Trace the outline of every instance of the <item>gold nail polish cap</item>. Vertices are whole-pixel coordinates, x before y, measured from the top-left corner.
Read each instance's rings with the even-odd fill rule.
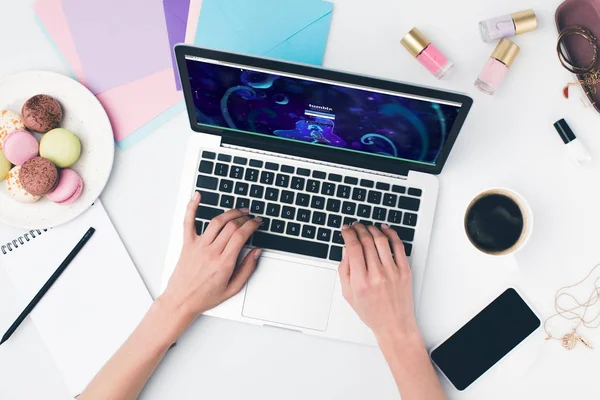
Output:
[[[526,10],[511,14],[515,25],[516,31],[516,35],[526,33],[537,29],[538,25],[538,21],[535,12],[531,9]]]
[[[497,59],[503,63],[508,67],[512,67],[511,66],[519,53],[520,49],[519,46],[507,39],[502,39],[497,46],[490,57]]]
[[[402,38],[401,43],[406,49],[409,53],[416,57],[431,43],[417,28],[413,28]]]

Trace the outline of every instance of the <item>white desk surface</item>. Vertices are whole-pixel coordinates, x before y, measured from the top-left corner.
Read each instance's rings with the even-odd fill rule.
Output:
[[[600,161],[600,114],[562,98],[561,89],[571,77],[559,64],[555,53],[556,33],[553,17],[560,0],[451,1],[337,0],[324,66],[469,93],[476,101],[441,177],[441,189],[419,317],[428,347],[435,345],[487,304],[489,299],[508,285],[504,261],[479,254],[464,238],[461,223],[465,206],[476,193],[491,186],[510,186],[530,201],[536,220],[531,240],[518,256],[521,270],[517,285],[542,316],[551,313],[555,289],[583,277],[600,258],[599,160],[586,170],[577,168],[551,125],[563,116]],[[259,327],[202,317],[167,356],[143,392],[142,399],[398,399],[397,389],[379,350],[275,329]],[[102,199],[150,291],[157,296],[185,143],[191,133],[185,113],[181,114],[130,150],[116,152],[114,172]],[[450,399],[600,399],[598,352],[580,347],[571,353],[563,350],[558,342],[544,343],[530,370],[504,383],[484,378],[471,390],[460,394],[445,384]],[[0,399],[65,399],[69,396],[36,332],[28,322],[0,352]],[[0,0],[3,17],[0,27],[1,48],[0,77],[33,68],[68,73],[61,60],[34,21],[31,1]],[[540,29],[514,39],[523,49],[504,84],[495,97],[487,97],[473,88],[473,82],[495,46],[482,43],[478,33],[478,20],[532,7],[539,13]],[[451,76],[439,83],[398,44],[401,36],[416,25],[457,64]],[[16,303],[4,274],[0,271],[0,331],[4,331],[24,305]],[[600,332],[584,332],[589,340],[600,347]]]

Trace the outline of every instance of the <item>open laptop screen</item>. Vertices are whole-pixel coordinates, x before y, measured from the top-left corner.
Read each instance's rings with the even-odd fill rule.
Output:
[[[245,66],[191,56],[185,56],[198,126],[205,126],[247,134],[267,136],[276,140],[297,141],[380,157],[391,158],[435,166],[461,109],[461,104],[452,102],[341,83],[262,69],[249,69]]]

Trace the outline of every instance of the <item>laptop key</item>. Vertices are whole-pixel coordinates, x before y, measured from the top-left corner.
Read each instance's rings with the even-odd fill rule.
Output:
[[[330,173],[328,177],[329,180],[333,182],[342,182],[342,176],[338,174],[334,174]]]
[[[341,228],[342,216],[333,214],[330,214],[328,218],[327,226],[329,227],[336,228]]]
[[[238,197],[236,201],[236,205],[235,208],[240,209],[244,208],[248,208],[249,210],[250,204],[250,200],[251,199]]]
[[[388,222],[394,224],[401,224],[402,222],[402,212],[400,211],[394,210],[390,210],[389,214],[388,215]]]
[[[320,182],[315,180],[309,179],[307,183],[307,185],[306,190],[311,193],[319,193],[320,186]]]
[[[358,217],[363,218],[370,218],[371,214],[372,207],[368,205],[360,204],[359,206],[358,204],[357,215]]]
[[[234,192],[236,195],[240,195],[244,196],[248,194],[249,185],[247,183],[243,182],[236,182]]]
[[[293,204],[294,202],[294,196],[295,198],[294,192],[289,191],[287,190],[283,190],[281,193],[280,201],[283,203],[289,204]]]
[[[295,167],[287,165],[283,165],[282,167],[281,165],[281,171],[285,173],[293,174],[295,171]]]
[[[314,239],[316,235],[316,227],[309,225],[304,225],[302,229],[302,237],[310,239]]]
[[[210,205],[214,205],[214,206],[218,205],[219,198],[219,194],[217,193],[204,191],[200,191],[201,196],[201,200],[200,203],[203,204]]]
[[[345,201],[342,205],[342,213],[348,215],[354,215],[356,210],[356,204],[354,203]]]
[[[305,186],[305,179],[300,177],[293,177],[291,181],[291,188],[299,191],[303,191]]]
[[[260,226],[259,226],[258,230],[264,231],[268,231],[270,226],[270,219],[265,217],[262,217],[262,221]]]
[[[272,220],[271,225],[271,232],[278,233],[284,233],[285,226],[285,222],[281,220]],[[253,245],[257,246],[256,244]]]
[[[231,209],[234,207],[234,197],[232,196],[227,195],[223,195],[221,196],[220,207],[224,208]]]
[[[372,180],[362,179],[361,178],[360,185],[361,186],[368,188],[373,188],[374,186],[374,182]]]
[[[324,182],[322,186],[321,194],[329,196],[334,196],[336,187],[336,185],[332,183],[326,182]]]
[[[337,246],[331,246],[330,250],[329,259],[329,260],[341,262],[343,257],[343,247]]]
[[[216,158],[216,154],[213,152],[207,151],[203,151],[202,156],[202,158],[214,160]]]
[[[265,204],[263,201],[253,200],[250,209],[250,213],[254,214],[258,214],[260,215],[264,214],[265,208]]]
[[[217,163],[214,172],[214,174],[218,176],[227,176],[229,171],[229,166],[225,164],[221,163]]]
[[[346,199],[350,198],[351,189],[350,186],[344,185],[339,185],[337,190],[337,194],[336,197],[344,199]]]
[[[364,220],[360,220],[359,222],[366,227],[373,225],[373,222],[372,221]]]
[[[290,178],[289,175],[279,174],[277,174],[277,176],[275,180],[275,185],[279,187],[282,187],[287,188],[289,185]]]
[[[199,177],[198,175],[196,186],[199,188],[209,189],[212,190],[216,190],[218,186],[218,179],[213,177],[206,176],[200,175]]]
[[[312,199],[311,203],[311,207],[316,209],[320,209],[320,210],[324,209],[325,205],[325,198],[318,196],[313,196]]]
[[[395,230],[398,234],[398,235],[403,242],[406,241],[412,242],[414,240],[415,230],[411,228],[404,227],[400,226],[392,225],[390,227]]]
[[[311,173],[309,169],[301,168],[297,168],[296,172],[297,174],[302,176],[309,177]]]
[[[274,182],[275,177],[275,173],[268,171],[262,171],[260,179],[260,183],[268,185],[272,185]]]
[[[205,220],[209,220],[209,221],[223,213],[224,213],[224,210],[218,209],[211,207],[203,206],[199,206],[196,212],[196,218]]]
[[[406,212],[404,216],[403,223],[405,225],[413,227],[417,225],[417,214],[410,213]]]
[[[258,180],[258,175],[259,171],[257,169],[249,168],[246,171],[245,178],[243,178],[247,181],[253,182],[257,182]]]
[[[349,225],[349,226],[353,224],[353,223],[357,221],[357,219],[349,217],[344,217],[343,224],[345,225]]]
[[[202,173],[207,174],[211,174],[213,173],[214,163],[211,161],[202,160],[200,163],[199,168],[199,172]]]
[[[265,165],[265,169],[274,171],[278,171],[279,169],[279,165],[275,163],[270,162],[266,162]]]
[[[399,208],[411,211],[418,211],[420,206],[420,201],[419,199],[403,196],[401,196],[399,201],[398,208]]]
[[[253,167],[258,168],[262,168],[263,166],[263,161],[259,160],[251,159],[249,163],[250,166]]]
[[[329,248],[328,244],[311,241],[270,234],[268,233],[259,231],[254,233],[252,241],[253,246],[265,249],[277,250],[280,251],[325,259],[327,258]],[[270,231],[274,231],[272,227]]]
[[[346,177],[345,176],[344,183],[352,185],[357,185],[358,183],[358,179],[354,177]]]
[[[422,195],[422,191],[421,189],[413,188],[409,188],[408,190],[408,194],[412,196],[420,197]]]
[[[335,212],[336,213],[340,211],[341,205],[341,201],[337,199],[328,199],[327,201],[326,210],[331,212]]]
[[[383,199],[383,205],[390,207],[396,207],[397,202],[398,198],[397,195],[388,193],[385,193]]]
[[[234,184],[233,181],[222,179],[219,186],[219,191],[222,192],[228,193],[232,193]]]
[[[281,208],[282,207],[278,204],[272,203],[268,203],[266,209],[266,215],[274,217],[279,217]]]
[[[382,197],[382,193],[378,191],[370,190],[369,192],[367,201],[372,204],[380,204],[381,202]]]
[[[219,154],[218,156],[218,160],[221,161],[226,162],[230,162],[232,158],[230,155],[224,154]]]
[[[265,195],[265,199],[269,201],[278,201],[279,195],[279,189],[273,188],[267,188],[266,191]]]
[[[311,212],[310,210],[304,209],[299,209],[297,215],[297,220],[301,222],[310,222]]]
[[[264,191],[264,187],[257,185],[252,185],[250,188],[250,197],[257,198],[262,198],[263,196]]]
[[[296,197],[296,205],[301,206],[305,206],[303,207],[309,206],[310,202],[310,195],[303,193],[298,193]]]
[[[333,243],[340,244],[344,245],[343,235],[342,237],[341,231],[337,230],[333,232],[332,241]]]
[[[397,185],[393,185],[392,188],[392,190],[393,192],[402,194],[406,193],[406,187]]]
[[[282,218],[286,219],[293,220],[295,219],[296,209],[292,207],[286,206],[285,205],[282,209],[282,213],[281,214]]]
[[[358,201],[365,201],[367,192],[366,189],[356,188],[354,188],[353,192],[352,199]]]
[[[233,159],[233,163],[236,164],[242,165],[246,165],[248,161],[246,158],[235,156]]]
[[[386,183],[381,182],[377,182],[376,185],[376,189],[377,189],[385,191],[389,191],[390,189],[390,185]]]
[[[313,214],[312,221],[313,224],[320,225],[325,225],[326,221],[326,214],[324,213],[315,211]]]
[[[202,235],[203,231],[203,229],[204,221],[199,220],[195,220],[195,226],[196,234],[198,235]]]
[[[332,231],[330,229],[324,228],[319,228],[318,231],[317,236],[317,240],[321,241],[328,242],[331,240],[331,235]]]
[[[239,166],[232,166],[231,169],[229,176],[230,178],[237,179],[243,179],[244,173],[244,168]]]
[[[326,173],[321,171],[313,171],[312,175],[314,179],[315,178],[320,179],[325,179],[326,177]]]
[[[294,236],[299,236],[300,232],[300,224],[289,222],[291,223],[288,223],[286,231],[286,234]]]
[[[379,207],[375,207],[373,211],[373,216],[372,218],[379,221],[385,221],[387,213],[387,210],[383,208]]]
[[[404,243],[405,252],[407,257],[410,257],[412,253],[412,249],[413,247],[411,243]]]

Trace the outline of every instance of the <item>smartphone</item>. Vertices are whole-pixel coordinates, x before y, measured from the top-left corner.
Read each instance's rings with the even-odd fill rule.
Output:
[[[514,288],[507,290],[443,343],[431,351],[430,355],[433,362],[452,384],[460,391],[465,390],[541,326],[541,321]]]

